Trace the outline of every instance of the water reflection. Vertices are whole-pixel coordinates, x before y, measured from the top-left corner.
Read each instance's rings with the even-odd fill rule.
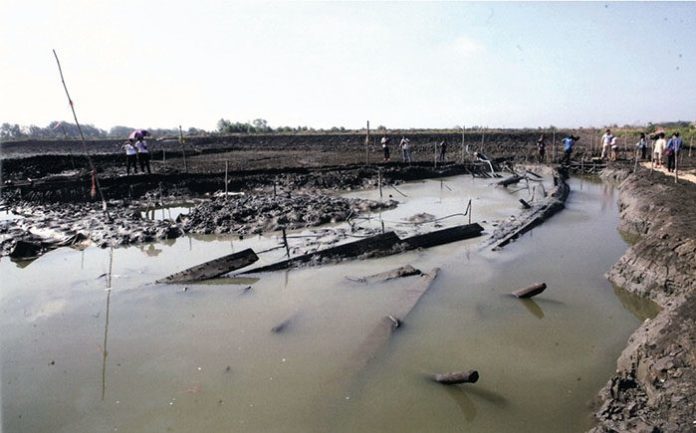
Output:
[[[476,406],[465,390],[459,386],[454,385],[452,386],[447,386],[445,389],[450,398],[452,398],[460,409],[466,421],[471,422],[475,419],[477,414],[477,410]]]
[[[637,318],[642,321],[655,318],[661,310],[660,306],[648,299],[632,293],[620,287],[614,285],[614,292],[625,308],[629,311]]]
[[[532,299],[520,299],[523,306],[533,315],[539,319],[544,319],[544,313],[540,306]]]

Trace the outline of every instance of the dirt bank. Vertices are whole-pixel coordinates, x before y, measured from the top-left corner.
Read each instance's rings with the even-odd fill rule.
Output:
[[[620,230],[637,237],[637,241],[611,269],[606,276],[613,282],[629,291],[654,300],[664,309],[654,319],[646,321],[629,339],[629,343],[617,362],[617,371],[600,393],[599,400],[600,407],[595,415],[599,423],[591,433],[624,432],[696,432],[696,265],[696,233],[693,228],[696,221],[696,185],[684,183],[675,186],[674,179],[641,168],[634,176],[626,170],[605,171],[603,176],[608,180],[620,181]]]

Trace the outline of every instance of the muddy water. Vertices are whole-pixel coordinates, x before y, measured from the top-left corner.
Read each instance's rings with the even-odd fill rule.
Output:
[[[588,425],[588,402],[607,379],[629,334],[640,322],[644,308],[619,299],[603,275],[627,247],[615,229],[617,214],[614,192],[605,185],[574,181],[567,209],[501,252],[480,251],[478,239],[380,259],[268,274],[227,284],[176,286],[152,284],[154,280],[181,269],[250,246],[259,251],[276,247],[279,239],[270,236],[245,239],[182,238],[165,243],[119,249],[56,250],[27,265],[0,261],[1,384],[3,432],[92,432],[96,431],[379,432],[537,432],[584,431]],[[403,218],[424,210],[438,217],[463,211],[470,197],[474,203],[474,221],[493,221],[517,211],[517,196],[464,177],[446,180],[447,189],[437,181],[401,185],[402,208],[382,214],[382,220],[401,231],[426,230],[403,222]],[[344,277],[369,275],[409,263],[425,271],[438,265],[443,271],[388,344],[375,351],[365,339],[390,309],[402,301],[411,279],[368,285],[351,282]],[[482,378],[473,386],[446,387],[426,381],[425,373],[478,368]],[[536,281],[546,281],[550,288],[533,301],[521,302],[504,294]],[[263,264],[283,257],[282,249],[261,254]],[[442,224],[462,224],[468,217],[460,216],[442,220]],[[281,323],[280,332],[270,331]]]

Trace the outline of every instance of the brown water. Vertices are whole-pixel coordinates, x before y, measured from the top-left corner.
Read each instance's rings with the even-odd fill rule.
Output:
[[[615,192],[608,186],[573,180],[567,209],[500,252],[479,249],[479,239],[379,259],[267,274],[229,284],[176,286],[152,284],[154,280],[184,268],[250,246],[259,251],[277,246],[279,239],[259,237],[242,241],[198,236],[138,247],[116,249],[56,250],[23,267],[4,259],[0,261],[1,387],[3,432],[221,432],[560,432],[585,431],[590,424],[588,403],[614,370],[615,360],[646,310],[634,299],[620,300],[603,275],[627,248],[615,228],[617,216]],[[446,180],[447,189],[436,180],[399,186],[408,197],[392,194],[404,204],[380,216],[387,226],[404,232],[425,229],[402,223],[403,218],[424,210],[438,217],[463,211],[470,197],[474,203],[474,221],[487,220],[487,230],[493,220],[517,212],[517,196],[480,180],[462,177]],[[443,269],[432,287],[385,346],[373,352],[364,345],[368,334],[393,306],[399,303],[412,280],[406,279],[368,285],[351,282],[344,277],[370,275],[409,263],[425,272],[437,265]],[[476,385],[447,387],[427,381],[426,373],[476,368],[482,377]],[[533,301],[519,301],[504,294],[537,281],[545,281],[550,287]],[[282,249],[261,255],[263,264],[282,258]],[[446,225],[466,223],[466,216],[441,221]],[[283,321],[287,324],[279,334],[270,330]]]

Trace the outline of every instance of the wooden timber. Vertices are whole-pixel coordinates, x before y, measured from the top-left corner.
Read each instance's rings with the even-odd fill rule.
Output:
[[[222,275],[252,264],[258,260],[258,256],[251,249],[247,249],[240,252],[224,256],[171,275],[157,281],[157,283],[180,283],[201,281],[218,277]]]

